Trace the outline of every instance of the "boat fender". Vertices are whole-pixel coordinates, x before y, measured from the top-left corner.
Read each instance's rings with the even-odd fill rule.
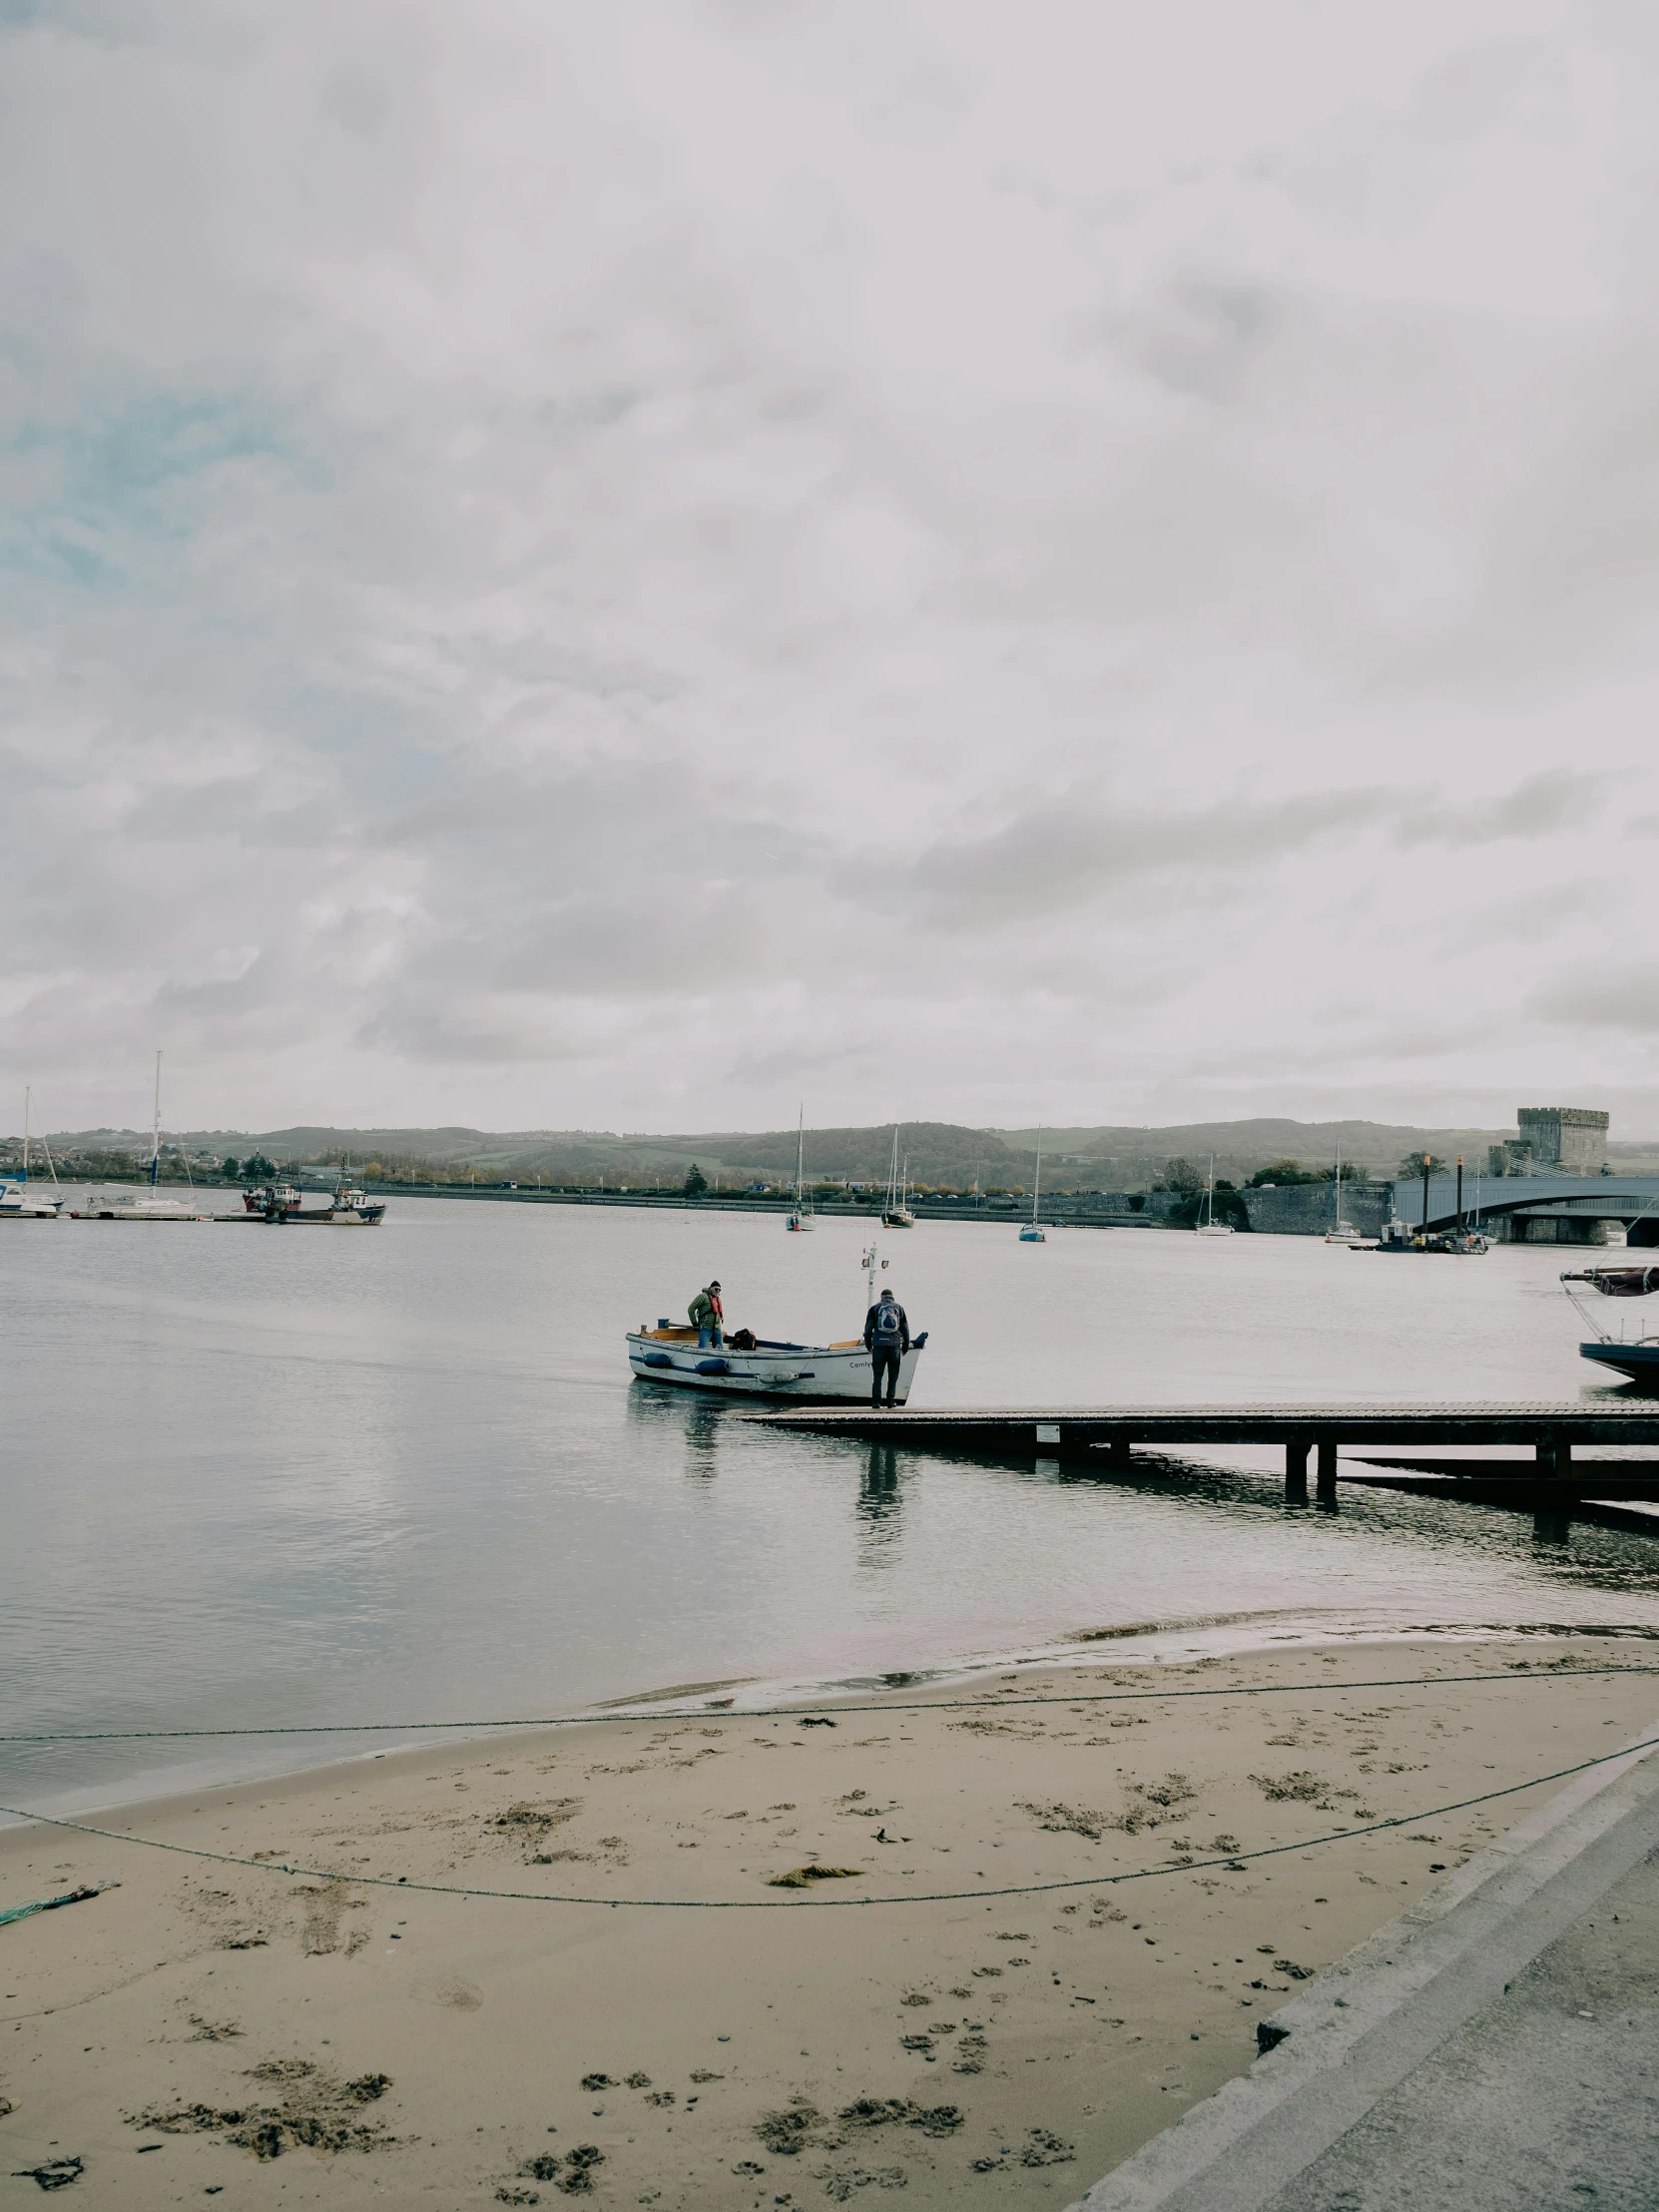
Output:
[[[696,1372],[703,1375],[720,1375],[730,1372],[730,1362],[725,1359],[708,1359],[696,1363]]]
[[[924,1348],[927,1341],[927,1332],[923,1331],[912,1338],[910,1350],[918,1351]]]
[[[648,1367],[659,1369],[672,1368],[675,1364],[671,1356],[660,1352],[651,1352],[640,1356],[642,1364]]]

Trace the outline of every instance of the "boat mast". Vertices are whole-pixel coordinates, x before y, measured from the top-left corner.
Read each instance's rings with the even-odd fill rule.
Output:
[[[1340,1141],[1337,1148],[1336,1163],[1335,1195],[1336,1213],[1335,1227],[1341,1228],[1343,1224],[1342,1199],[1342,1167]]]
[[[26,1184],[28,1179],[30,1158],[30,1111],[31,1095],[30,1086],[25,1086],[25,1111],[23,1141],[22,1181]]]
[[[796,1206],[799,1213],[803,1203],[804,1131],[804,1102],[802,1102],[798,1119],[798,1164],[796,1194]]]
[[[159,1156],[162,1053],[158,1048],[156,1056],[155,1089],[153,1123],[153,1144],[149,1180],[153,1189],[159,1184]]]
[[[1032,1212],[1031,1223],[1033,1228],[1037,1228],[1037,1219],[1040,1194],[1041,1138],[1040,1124],[1037,1131],[1036,1162],[1034,1176]]]

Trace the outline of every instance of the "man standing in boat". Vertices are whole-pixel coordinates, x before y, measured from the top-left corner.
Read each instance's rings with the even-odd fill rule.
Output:
[[[724,1314],[720,1284],[718,1279],[697,1293],[688,1310],[690,1323],[699,1331],[699,1349],[722,1349]]]
[[[882,1382],[885,1378],[886,1405],[890,1408],[894,1405],[901,1359],[910,1349],[910,1336],[906,1315],[889,1288],[883,1290],[878,1301],[867,1313],[862,1342],[872,1353],[871,1409],[880,1405]]]

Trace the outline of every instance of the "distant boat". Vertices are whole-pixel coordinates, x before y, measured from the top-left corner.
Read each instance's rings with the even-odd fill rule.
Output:
[[[29,1183],[31,1159],[31,1089],[26,1085],[22,1170],[20,1178],[0,1178],[0,1218],[22,1218],[55,1219],[61,1216],[67,1202],[58,1192],[56,1171],[42,1139],[54,1187],[50,1193],[31,1189]]]
[[[1325,1240],[1328,1244],[1353,1246],[1362,1243],[1361,1233],[1353,1223],[1344,1219],[1342,1209],[1342,1164],[1339,1146],[1336,1161],[1335,1194],[1335,1211],[1333,1225],[1328,1232]]]
[[[211,1218],[183,1200],[159,1192],[162,1053],[159,1049],[156,1054],[152,1152],[147,1187],[89,1191],[81,1207],[73,1211],[73,1219],[175,1221],[202,1221]]]
[[[901,1169],[898,1149],[900,1125],[894,1125],[892,1151],[887,1188],[881,1219],[885,1228],[909,1228],[914,1226],[914,1216],[907,1208],[907,1155]]]
[[[810,1202],[806,1197],[804,1187],[804,1102],[798,1118],[798,1161],[794,1205],[786,1225],[788,1232],[811,1232],[817,1227]]]
[[[1046,1243],[1046,1236],[1037,1219],[1040,1194],[1041,1134],[1039,1125],[1037,1133],[1036,1162],[1033,1187],[1031,1221],[1019,1231],[1019,1241],[1030,1243]]]
[[[1195,1231],[1198,1236],[1214,1237],[1231,1236],[1235,1233],[1231,1224],[1217,1223],[1214,1217],[1215,1161],[1212,1153],[1205,1199]]]

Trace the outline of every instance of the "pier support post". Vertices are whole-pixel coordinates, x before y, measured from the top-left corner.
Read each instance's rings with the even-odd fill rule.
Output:
[[[1535,1445],[1535,1457],[1539,1475],[1549,1477],[1559,1477],[1571,1474],[1572,1446],[1569,1438],[1555,1437]]]
[[[1307,1439],[1287,1441],[1286,1446],[1286,1492],[1288,1500],[1306,1502],[1308,1495],[1308,1463],[1311,1446]]]
[[[1106,1455],[1108,1465],[1114,1472],[1129,1472],[1132,1465],[1132,1447],[1129,1439],[1115,1436],[1109,1443]]]
[[[1337,1495],[1338,1446],[1335,1440],[1320,1439],[1317,1446],[1317,1494],[1321,1500],[1335,1502]]]

